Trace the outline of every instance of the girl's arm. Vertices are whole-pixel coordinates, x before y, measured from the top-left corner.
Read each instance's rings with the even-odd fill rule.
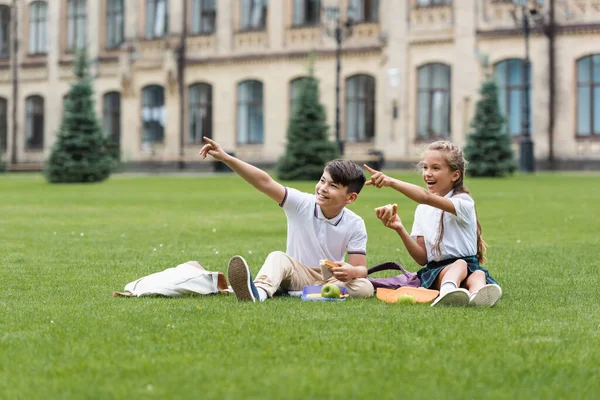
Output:
[[[431,206],[456,215],[456,211],[453,203],[447,198],[434,194],[419,186],[389,177],[379,171],[373,169],[366,165],[363,166],[372,174],[371,179],[364,184],[368,185],[372,185],[379,188],[386,187],[390,187],[398,191],[417,203],[429,205]]]
[[[403,225],[400,218],[397,214],[390,214],[390,211],[385,207],[380,207],[376,209],[376,216],[383,222],[385,226],[397,232],[410,255],[418,264],[424,266],[427,262],[427,253],[425,243],[422,236],[418,236],[415,242]]]

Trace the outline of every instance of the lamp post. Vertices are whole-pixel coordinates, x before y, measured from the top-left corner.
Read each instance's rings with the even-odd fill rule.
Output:
[[[340,17],[340,6],[338,1],[337,5],[325,5],[324,10],[326,19],[329,24],[326,29],[327,34],[335,39],[336,43],[336,77],[335,81],[336,86],[335,91],[335,133],[336,141],[340,154],[344,155],[344,144],[340,134],[340,86],[341,64],[341,54],[342,44],[344,40],[352,35],[352,21],[349,17],[343,24]]]
[[[186,114],[185,111],[186,107],[185,102],[185,61],[186,55],[187,25],[187,6],[188,0],[182,0],[182,25],[180,37],[180,42],[176,50],[177,73],[178,83],[179,107],[180,105],[179,116],[179,152],[178,169],[185,169],[185,163],[184,158],[185,154],[184,150],[185,144],[186,123],[185,118]]]
[[[520,142],[520,158],[519,166],[521,172],[526,172],[530,173],[534,171],[535,167],[534,152],[534,144],[531,135],[531,118],[530,97],[531,85],[529,48],[530,28],[530,22],[529,17],[537,14],[537,8],[529,6],[529,0],[513,0],[513,3],[519,8],[521,12],[523,32],[525,44],[525,58],[522,64],[524,81],[524,96],[525,98],[523,110],[523,136]]]

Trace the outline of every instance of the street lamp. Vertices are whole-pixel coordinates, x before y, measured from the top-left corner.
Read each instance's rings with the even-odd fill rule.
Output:
[[[326,33],[335,39],[336,43],[336,87],[335,91],[336,95],[335,116],[335,132],[336,140],[340,154],[344,155],[344,143],[340,136],[340,85],[341,63],[341,53],[342,43],[344,40],[352,35],[352,19],[347,17],[345,22],[343,24],[340,17],[340,6],[338,0],[337,5],[329,5],[325,4],[323,8],[328,25],[326,27]],[[348,11],[350,14],[350,9]]]
[[[522,25],[525,43],[525,58],[522,64],[524,80],[524,95],[525,99],[523,111],[523,137],[520,143],[520,159],[519,166],[521,172],[533,172],[535,168],[534,151],[534,144],[532,140],[530,131],[531,123],[530,95],[531,85],[529,49],[530,26],[530,22],[529,18],[537,16],[537,7],[530,4],[529,0],[512,0],[514,5],[521,11],[521,19],[520,24]],[[518,18],[515,11],[513,17],[518,24]]]

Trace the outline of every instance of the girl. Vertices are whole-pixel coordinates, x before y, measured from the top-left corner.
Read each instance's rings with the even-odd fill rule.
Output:
[[[440,295],[431,305],[471,305],[492,307],[502,297],[502,290],[498,284],[480,264],[484,264],[486,245],[481,236],[481,228],[477,218],[474,201],[463,182],[467,162],[464,158],[462,151],[453,143],[446,141],[438,141],[428,145],[421,163],[423,179],[426,183],[427,189],[389,177],[364,165],[372,175],[365,185],[372,185],[378,188],[391,187],[420,204],[415,211],[414,224],[410,235],[403,225],[398,215],[391,212],[389,208],[381,207],[376,209],[377,216],[385,225],[398,233],[412,258],[421,266],[426,266],[417,272],[423,287],[440,290]]]

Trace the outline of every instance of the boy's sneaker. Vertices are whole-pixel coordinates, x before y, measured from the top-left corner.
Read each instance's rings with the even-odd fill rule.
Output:
[[[238,301],[251,301],[255,302],[260,298],[256,287],[253,282],[252,276],[244,258],[240,256],[235,256],[230,259],[228,266],[228,278],[233,291],[236,296]]]
[[[490,307],[494,306],[500,299],[502,295],[502,290],[500,286],[495,284],[487,284],[480,289],[470,300],[469,304],[473,306]]]
[[[437,305],[454,306],[467,306],[469,303],[469,292],[465,289],[461,288],[457,288],[447,292],[443,295],[438,296],[436,300],[432,303],[432,307]]]

